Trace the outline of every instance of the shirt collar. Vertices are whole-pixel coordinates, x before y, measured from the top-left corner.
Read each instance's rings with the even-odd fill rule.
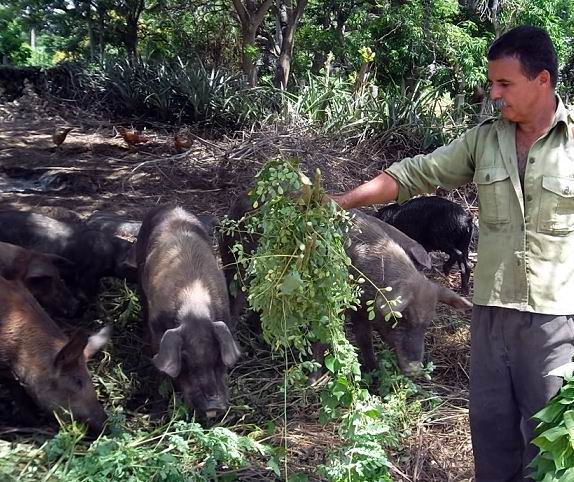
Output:
[[[552,129],[559,123],[563,123],[567,134],[568,139],[571,140],[573,136],[572,128],[573,120],[573,114],[569,112],[560,97],[556,94],[557,106],[551,128]]]
[[[564,124],[564,129],[568,140],[572,140],[574,137],[574,112],[568,110],[559,96],[555,95],[557,106],[551,126],[548,132],[552,131],[559,123]],[[512,137],[514,135],[515,124],[504,119],[500,118],[501,122],[498,124],[499,128],[508,133],[512,132]],[[511,141],[514,142],[514,136]]]

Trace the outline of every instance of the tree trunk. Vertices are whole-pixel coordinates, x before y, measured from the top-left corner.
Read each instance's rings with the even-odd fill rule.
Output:
[[[104,63],[105,49],[106,44],[105,37],[105,19],[106,11],[104,6],[98,3],[96,8],[98,16],[98,34],[99,40],[98,38],[99,49],[100,63]]]
[[[273,82],[276,87],[284,90],[287,88],[293,51],[295,33],[299,21],[308,0],[299,0],[294,10],[291,0],[287,0],[285,4],[287,22],[282,29],[282,38],[281,49]]]
[[[91,16],[91,12],[88,12],[87,24],[88,36],[90,55],[90,60],[94,60],[96,56],[95,51],[95,43],[96,43],[94,30],[93,25],[93,21]]]
[[[324,66],[327,59],[327,55],[323,52],[317,50],[314,54],[312,63],[311,68],[311,72],[316,75],[320,74],[321,70]]]
[[[133,60],[137,56],[138,38],[137,34],[138,24],[137,19],[129,17],[126,20],[125,45],[129,57]]]
[[[356,97],[360,97],[363,95],[368,76],[370,72],[371,68],[371,62],[363,62],[357,75],[354,87],[354,93]]]
[[[255,43],[256,31],[256,27],[251,26],[247,30],[243,32],[242,43],[242,67],[248,87],[254,87],[257,85],[258,77],[258,73],[256,64],[256,60],[253,56],[252,52],[256,47]]]
[[[138,43],[138,26],[141,15],[145,9],[145,0],[121,0],[116,5],[115,10],[125,21],[125,30],[123,33],[123,38],[129,59],[133,60],[137,57]]]
[[[248,87],[255,87],[257,84],[257,68],[255,54],[256,50],[256,33],[264,18],[272,4],[273,0],[265,0],[258,6],[254,0],[232,0],[238,16],[241,27],[242,37],[241,41],[242,53],[242,68]]]
[[[423,27],[423,31],[426,38],[430,41],[432,39],[428,38],[430,35],[430,24],[432,13],[432,9],[431,0],[424,0],[423,5],[424,12]]]
[[[500,37],[502,33],[501,28],[499,21],[499,14],[500,4],[499,0],[494,0],[492,1],[491,12],[491,19],[495,32],[495,37],[496,39]]]
[[[30,46],[33,51],[35,51],[36,47],[36,32],[34,27],[32,27],[30,31]]]

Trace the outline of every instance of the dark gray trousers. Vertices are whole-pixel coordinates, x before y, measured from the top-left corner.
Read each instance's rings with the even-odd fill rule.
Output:
[[[543,315],[503,308],[474,305],[471,326],[470,418],[476,482],[518,482],[529,481],[527,466],[537,453],[537,447],[529,443],[533,438],[536,424],[530,417],[541,409],[557,392],[563,383],[560,377],[546,376],[549,371],[570,361],[574,352],[574,320],[572,316]]]

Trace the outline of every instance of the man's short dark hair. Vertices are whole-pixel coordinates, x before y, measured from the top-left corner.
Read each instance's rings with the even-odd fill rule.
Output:
[[[556,52],[552,42],[547,32],[540,28],[526,25],[517,27],[505,33],[494,42],[489,49],[487,57],[489,61],[496,60],[507,57],[515,57],[520,61],[524,74],[528,79],[533,80],[542,70],[547,70],[550,74],[552,86],[556,87],[558,75],[558,65]]]

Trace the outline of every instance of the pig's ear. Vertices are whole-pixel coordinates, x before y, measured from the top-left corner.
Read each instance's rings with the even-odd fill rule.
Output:
[[[240,357],[241,353],[226,323],[222,321],[215,321],[213,324],[214,331],[220,345],[220,349],[223,363],[229,368],[235,364]]]
[[[75,366],[79,363],[83,354],[85,348],[88,342],[88,337],[86,333],[82,331],[77,331],[72,337],[66,345],[60,350],[55,359],[54,364],[56,369],[60,370]]]
[[[86,359],[90,358],[96,353],[104,347],[109,341],[111,337],[111,328],[108,324],[100,330],[95,334],[89,337],[84,352]]]
[[[46,260],[41,257],[31,257],[25,274],[25,279],[44,278],[50,277],[54,275],[54,269],[50,270]]]
[[[70,273],[74,267],[74,263],[66,258],[52,254],[42,254],[31,256],[26,273],[26,279],[32,279],[47,278],[52,279],[57,275]]]
[[[153,358],[153,362],[157,369],[166,374],[172,378],[176,378],[179,374],[181,370],[181,363],[183,339],[181,333],[181,327],[167,330],[163,335],[160,342],[159,351]]]
[[[416,245],[411,246],[406,251],[409,256],[416,266],[425,269],[432,269],[432,262],[429,254],[420,244],[416,243]]]
[[[75,267],[75,263],[67,258],[58,255],[52,254],[44,254],[44,256],[51,260],[58,270],[65,273],[71,272]]]
[[[460,296],[453,291],[447,288],[443,287],[438,287],[437,299],[441,302],[447,304],[460,311],[465,311],[472,308],[472,303],[466,299]]]

